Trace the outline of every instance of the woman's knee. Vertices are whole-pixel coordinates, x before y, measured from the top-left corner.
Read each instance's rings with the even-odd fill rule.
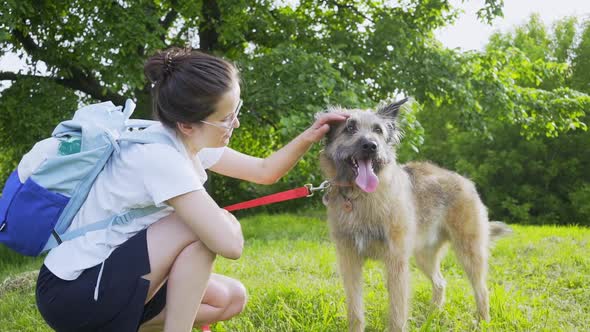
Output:
[[[245,287],[241,282],[237,281],[236,282],[236,289],[234,293],[237,294],[234,296],[236,303],[238,303],[241,308],[240,313],[244,309],[246,305],[248,300],[248,296],[247,291]]]
[[[228,286],[228,290],[230,299],[230,303],[224,315],[223,319],[228,319],[239,314],[244,310],[248,300],[247,291],[244,285],[240,281],[234,280]]]
[[[212,252],[203,244],[195,233],[194,233],[174,212],[148,227],[147,233],[148,249],[151,265],[157,269],[160,267],[167,271],[172,263],[181,256],[186,255],[200,255],[211,256]]]
[[[147,240],[148,254],[150,262],[150,273],[143,277],[150,281],[149,295],[152,296],[166,279],[168,278],[172,268],[178,260],[184,260],[180,265],[201,270],[211,270],[216,255],[185,225],[176,217],[172,215],[162,219],[148,228],[147,235]]]

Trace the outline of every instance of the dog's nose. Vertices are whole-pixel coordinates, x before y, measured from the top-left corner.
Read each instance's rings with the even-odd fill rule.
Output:
[[[363,141],[362,147],[363,151],[371,152],[375,152],[377,149],[377,144],[373,141],[365,141],[364,143]]]

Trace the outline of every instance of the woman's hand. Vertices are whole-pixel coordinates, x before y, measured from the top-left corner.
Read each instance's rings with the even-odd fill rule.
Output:
[[[326,134],[330,128],[330,123],[338,122],[346,120],[350,115],[346,113],[340,112],[329,112],[321,115],[312,125],[312,126],[305,131],[302,136],[306,140],[313,143],[320,141]]]

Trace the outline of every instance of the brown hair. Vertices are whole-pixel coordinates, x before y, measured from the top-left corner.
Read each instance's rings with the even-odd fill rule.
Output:
[[[147,60],[144,66],[144,73],[152,84],[151,94],[152,98],[152,110],[155,117],[165,125],[171,128],[176,128],[176,123],[197,123],[207,117],[215,111],[215,106],[223,94],[230,90],[233,84],[238,84],[239,80],[237,70],[233,64],[223,59],[192,49],[172,48],[158,52]]]

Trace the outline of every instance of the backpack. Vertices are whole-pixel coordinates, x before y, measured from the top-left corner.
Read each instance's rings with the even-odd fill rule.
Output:
[[[66,241],[82,235],[87,232],[106,228],[112,225],[127,223],[134,219],[154,213],[162,209],[154,206],[130,210],[103,220],[67,232],[72,221],[85,200],[96,178],[114,153],[120,153],[120,143],[125,142],[141,144],[160,143],[175,146],[171,138],[164,134],[142,130],[157,122],[147,120],[129,119],[135,107],[133,101],[127,100],[124,108],[109,102],[88,105],[77,110],[72,119],[59,123],[50,137],[36,143],[32,149],[23,157],[4,185],[0,199],[0,243],[24,255],[36,256]]]

